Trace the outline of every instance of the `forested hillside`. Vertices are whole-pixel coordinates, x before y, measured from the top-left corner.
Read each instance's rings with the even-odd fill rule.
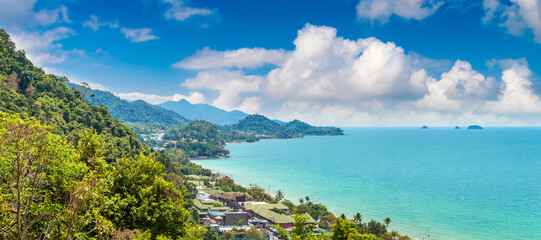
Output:
[[[193,193],[190,186],[184,184],[182,173],[211,175],[209,171],[190,163],[180,155],[167,155],[150,151],[136,139],[136,133],[111,116],[106,107],[95,106],[85,100],[86,93],[80,89],[70,90],[66,85],[68,78],[45,74],[43,70],[34,66],[26,57],[24,51],[16,49],[5,30],[0,29],[0,239],[199,239],[204,230],[196,224],[187,210]]]
[[[14,42],[10,41],[9,36],[4,30],[0,30],[0,77],[2,81],[0,88],[0,112],[25,114],[35,118],[44,124],[54,127],[53,132],[57,134],[65,135],[70,143],[76,145],[87,130],[93,129],[105,138],[107,151],[105,157],[109,162],[121,157],[133,156],[143,151],[143,146],[136,138],[136,133],[109,115],[107,108],[94,106],[86,101],[83,93],[79,91],[72,91],[64,84],[68,82],[68,78],[48,75],[41,69],[34,66],[25,56],[24,51],[16,51]]]
[[[250,115],[236,124],[230,126],[225,130],[257,135],[261,138],[286,138],[299,137],[307,135],[343,135],[343,130],[335,127],[315,127],[303,122],[296,120],[290,122],[283,125],[280,124],[275,121],[269,119],[262,115],[257,114],[253,115]]]
[[[183,99],[177,102],[169,101],[158,105],[164,108],[174,111],[187,118],[193,120],[203,120],[211,122],[215,124],[220,125],[233,124],[249,115],[237,110],[230,111],[226,111],[207,104],[193,104]]]
[[[163,139],[173,141],[167,145],[167,150],[171,151],[176,150],[180,150],[187,156],[192,158],[211,157],[219,157],[229,155],[229,151],[224,149],[225,141],[222,135],[215,124],[205,121],[196,120],[184,126],[166,132]]]
[[[314,135],[318,136],[327,135],[343,135],[343,130],[339,128],[335,127],[318,127],[312,126],[304,122],[297,120],[293,120],[293,121],[286,123],[285,128],[291,131],[294,131],[303,135]]]
[[[93,104],[97,106],[103,105],[107,107],[111,116],[119,120],[124,124],[128,126],[138,133],[141,134],[147,134],[154,133],[161,130],[178,127],[186,124],[190,121],[174,111],[164,109],[161,107],[153,105],[141,100],[131,102],[121,99],[110,92],[98,90],[87,89],[88,93],[86,99]],[[81,86],[71,85],[80,88],[85,86]]]

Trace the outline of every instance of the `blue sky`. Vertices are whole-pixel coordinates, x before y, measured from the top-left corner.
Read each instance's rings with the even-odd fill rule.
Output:
[[[108,90],[125,99],[141,99],[154,103],[185,98],[193,103],[207,103],[228,110],[238,109],[250,113],[260,113],[285,120],[296,118],[316,124],[350,126],[464,125],[472,124],[497,125],[539,125],[541,110],[539,76],[541,69],[541,2],[537,0],[481,0],[477,1],[447,0],[298,0],[249,1],[245,0],[119,0],[115,1],[49,0],[0,0],[0,26],[11,34],[18,47],[26,50],[30,59],[50,73],[66,76],[75,82],[87,82],[97,88]]]

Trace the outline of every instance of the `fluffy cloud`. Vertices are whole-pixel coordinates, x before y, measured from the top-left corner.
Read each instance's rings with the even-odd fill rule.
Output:
[[[393,43],[384,43],[374,38],[360,39],[356,41],[347,40],[336,36],[336,29],[328,27],[320,27],[308,25],[298,32],[298,36],[294,43],[296,47],[292,54],[283,65],[271,71],[268,75],[264,91],[270,97],[276,99],[292,98],[305,101],[331,101],[346,102],[360,100],[367,100],[375,98],[409,98],[421,95],[426,91],[423,77],[412,66],[411,59],[404,54],[404,50]]]
[[[37,0],[0,0],[0,24],[4,26],[21,27],[28,25],[40,25],[47,26],[52,24],[65,22],[66,23],[70,23],[71,21],[68,16],[67,9],[63,4],[57,8],[52,10],[42,9],[36,12],[33,10]]]
[[[65,22],[65,23],[69,23],[73,22],[69,19],[67,12],[67,8],[63,5],[61,5],[58,9],[50,10],[43,9],[33,15],[33,16],[35,20],[38,24],[46,26],[49,25],[56,23],[60,23]]]
[[[72,29],[64,27],[57,27],[42,33],[38,32],[21,32],[12,34],[11,36],[18,48],[26,50],[27,56],[31,61],[38,66],[43,66],[63,62],[66,58],[68,52],[61,50],[62,45],[58,41],[66,38],[74,34]]]
[[[100,30],[98,29],[104,26],[108,26],[113,29],[121,27],[118,24],[118,22],[101,22],[99,21],[97,16],[93,14],[90,17],[90,19],[86,21],[82,24],[84,28],[85,27],[88,27],[95,31]]]
[[[83,27],[88,27],[94,30],[95,31],[97,31],[100,27],[108,25],[107,24],[107,23],[98,21],[98,17],[95,15],[91,15],[89,20],[88,20],[83,23]]]
[[[176,94],[172,96],[163,96],[152,94],[148,94],[136,92],[130,93],[115,93],[115,95],[123,99],[132,100],[143,100],[152,104],[159,104],[168,101],[179,101],[183,99],[188,101],[193,104],[201,103],[205,101],[205,97],[201,93],[197,92],[193,92],[188,96],[180,94]]]
[[[196,70],[224,68],[253,68],[262,66],[268,64],[281,65],[285,60],[287,56],[287,52],[282,49],[276,50],[268,50],[261,48],[244,48],[236,50],[224,51],[216,51],[207,47],[198,51],[193,55],[172,65],[177,68]]]
[[[486,23],[495,22],[500,26],[506,28],[508,32],[514,35],[521,36],[527,31],[531,31],[536,42],[541,43],[541,2],[538,0],[512,0],[508,3],[497,0],[484,0],[483,4],[485,11],[485,16],[482,20]]]
[[[256,76],[246,76],[242,71],[219,70],[210,70],[208,71],[199,72],[195,78],[187,79],[182,85],[185,87],[192,89],[211,89],[219,92],[219,96],[211,104],[215,106],[229,111],[235,109],[239,109],[243,108],[252,110],[261,108],[260,107],[257,99],[253,98],[248,100],[242,99],[240,95],[244,93],[252,93],[259,92],[262,81],[262,77]]]
[[[526,63],[520,61],[508,60],[502,63],[507,66],[502,73],[502,82],[501,91],[497,101],[488,102],[486,107],[489,111],[501,114],[524,114],[541,113],[541,101],[539,96],[534,93],[531,87],[532,83],[530,79],[531,73]]]
[[[298,37],[294,40],[295,49],[286,55],[284,62],[265,75],[250,75],[238,70],[202,70],[196,76],[185,81],[183,86],[193,90],[213,91],[218,93],[217,97],[208,101],[212,105],[229,110],[237,109],[251,113],[260,112],[274,118],[286,120],[296,118],[318,124],[329,125],[467,125],[472,123],[494,125],[533,124],[524,120],[521,116],[536,114],[541,114],[541,100],[532,89],[531,73],[525,60],[507,60],[498,62],[498,68],[502,69],[502,76],[485,76],[472,68],[468,62],[458,60],[445,72],[438,77],[430,76],[428,72],[420,63],[430,61],[406,54],[403,49],[391,42],[386,43],[374,38],[351,40],[336,36],[336,29],[322,26],[307,25],[298,32]],[[213,66],[233,66],[227,58],[215,58],[224,62],[213,63]]]
[[[194,15],[200,15],[202,16],[209,15],[213,14],[213,11],[209,9],[201,8],[194,8],[185,6],[185,4],[183,0],[163,0],[163,3],[170,5],[168,9],[163,16],[167,19],[174,19],[178,21],[183,21]]]
[[[121,31],[125,36],[128,39],[133,43],[143,42],[152,40],[156,39],[160,38],[156,36],[151,34],[152,33],[152,29],[148,28],[143,28],[137,29],[127,28],[121,27]]]
[[[440,80],[429,78],[426,82],[428,92],[421,100],[416,103],[420,109],[440,111],[462,111],[466,109],[476,108],[480,102],[495,98],[497,94],[497,86],[494,78],[486,78],[481,74],[472,69],[471,63],[458,60],[450,71],[442,74]]]
[[[425,0],[360,0],[360,1],[356,8],[358,18],[371,20],[372,21],[377,20],[383,23],[387,22],[393,14],[406,19],[412,19],[421,20],[431,15],[440,7],[445,3],[443,1]]]

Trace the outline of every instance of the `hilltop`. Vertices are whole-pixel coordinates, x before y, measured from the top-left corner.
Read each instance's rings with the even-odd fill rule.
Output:
[[[157,105],[165,109],[171,110],[189,119],[194,120],[203,120],[211,122],[215,124],[220,125],[233,124],[249,115],[237,110],[230,111],[226,111],[222,109],[206,104],[192,104],[186,100],[183,99],[176,102],[174,101],[170,101]]]
[[[298,120],[294,120],[285,124],[280,124],[262,115],[256,114],[248,116],[237,123],[230,126],[226,126],[226,130],[232,131],[243,134],[251,134],[261,138],[288,138],[301,137],[307,135],[316,135],[320,136],[325,135],[343,135],[343,130],[335,127],[316,127]]]
[[[1,224],[0,239],[176,239],[180,238],[189,239],[199,238],[204,232],[188,212],[192,187],[183,183],[183,174],[199,174],[210,175],[210,171],[195,165],[182,156],[152,152],[136,138],[136,133],[109,114],[107,107],[94,105],[86,100],[87,90],[79,88],[68,89],[68,78],[45,73],[42,69],[35,66],[27,59],[23,50],[17,50],[7,33],[0,28],[0,196]]]
[[[190,121],[183,116],[173,111],[164,109],[141,100],[137,100],[132,102],[121,99],[112,93],[107,91],[95,90],[86,88],[85,91],[88,91],[86,99],[93,104],[97,106],[105,105],[106,106],[111,116],[119,120],[124,124],[128,126],[140,134],[149,134],[159,130],[173,128],[184,125],[189,123]],[[78,86],[79,88],[85,88],[84,86]],[[72,85],[72,87],[78,87],[76,85]]]

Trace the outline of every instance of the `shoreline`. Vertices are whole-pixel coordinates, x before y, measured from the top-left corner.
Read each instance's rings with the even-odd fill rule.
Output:
[[[426,236],[421,236],[421,234],[414,234],[414,232],[418,232],[423,231],[418,228],[418,231],[414,230],[408,227],[399,227],[403,231],[397,230],[401,235],[410,237],[413,240],[428,240],[432,239],[447,240],[455,240],[460,239],[464,240],[473,239],[468,237],[460,238],[451,238],[447,239],[443,238],[435,238],[431,233],[430,238]],[[237,182],[238,178],[234,175],[225,171],[216,169],[204,168],[211,170],[212,174],[218,174],[232,178],[236,184],[240,185],[243,187],[247,188],[250,186],[247,186],[242,183]],[[303,198],[303,196],[296,196],[292,197],[291,195],[286,192],[284,195],[284,200],[288,200],[294,202],[297,206],[298,202],[297,198]],[[332,207],[327,203],[319,201],[317,203],[321,204],[327,207],[327,209],[337,217],[342,213],[337,213],[338,211]],[[195,163],[197,163],[197,160],[219,160],[225,158],[209,158],[207,159],[194,159]],[[259,186],[265,188],[261,184],[254,182],[248,184],[255,184]],[[388,233],[395,230],[392,226],[388,229]],[[354,213],[348,214],[344,213],[350,219]],[[230,156],[227,158],[235,158],[235,156]],[[369,218],[372,219],[378,221],[376,218]],[[270,195],[274,196],[271,191]],[[368,217],[365,221],[369,221]],[[305,194],[306,196],[313,197]],[[364,214],[361,215],[365,216]]]
[[[444,227],[428,228],[425,226],[434,226],[436,225],[424,224],[415,224],[416,220],[406,220],[398,218],[388,229],[388,231],[396,230],[401,234],[409,236],[411,239],[465,239],[475,239],[476,237],[474,233],[473,236],[465,234],[461,232],[457,232],[445,231],[448,229]],[[304,197],[299,195],[307,195],[312,198],[316,202],[324,205],[334,214],[338,217],[342,211],[345,213],[347,217],[351,219],[354,211],[347,211],[343,209],[343,207],[338,207],[341,211],[337,210],[336,204],[331,204],[323,198],[317,196],[310,196],[310,194],[301,194],[293,195],[290,193],[296,191],[285,191],[281,188],[284,184],[279,185],[279,187],[271,187],[275,190],[281,189],[280,190],[284,191],[285,199],[291,200],[296,204],[298,204],[297,198]],[[227,171],[227,169],[219,169],[207,167],[203,167],[212,171],[212,173],[217,173],[228,176],[235,180],[236,183],[245,187],[246,184],[256,184],[266,189],[267,188],[265,183],[261,181],[250,181],[249,183],[245,181],[241,182],[238,182],[238,176]],[[362,215],[366,217],[366,221],[373,219],[377,221],[380,218],[387,217],[380,214],[376,214],[365,211]],[[239,156],[230,155],[229,158],[234,159]],[[272,190],[269,194],[274,195]],[[213,159],[204,159],[208,161]],[[482,236],[476,236],[484,239]],[[388,216],[393,219],[392,215]],[[371,208],[369,204],[367,208]],[[351,207],[345,207],[346,208],[351,209]],[[272,139],[264,139],[267,140],[274,140]],[[428,236],[430,233],[430,238]]]

